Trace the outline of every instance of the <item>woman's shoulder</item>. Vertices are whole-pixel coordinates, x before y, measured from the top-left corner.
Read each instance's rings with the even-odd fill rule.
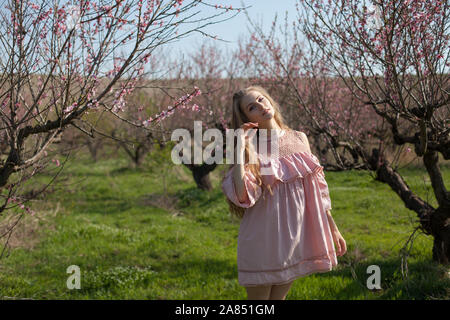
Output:
[[[306,135],[303,131],[293,129],[289,129],[288,132],[290,132],[292,136],[293,135],[300,139],[305,144],[308,139]]]

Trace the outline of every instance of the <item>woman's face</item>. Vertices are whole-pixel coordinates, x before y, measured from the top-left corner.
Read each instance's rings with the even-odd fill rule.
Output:
[[[242,112],[246,115],[250,122],[257,122],[258,124],[269,121],[274,117],[275,110],[270,102],[263,94],[258,91],[251,91],[241,99],[241,108]]]

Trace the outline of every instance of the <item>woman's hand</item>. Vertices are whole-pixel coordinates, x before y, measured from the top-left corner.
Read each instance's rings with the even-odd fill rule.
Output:
[[[244,134],[241,137],[241,146],[243,151],[245,149],[245,145],[254,137],[256,133],[256,129],[252,132],[251,133],[248,129],[254,128],[258,128],[258,123],[252,122],[249,122],[245,123],[239,128],[244,130]]]
[[[331,231],[334,243],[335,243],[336,251],[337,256],[343,256],[346,252],[347,251],[346,242],[341,234],[338,229],[333,219],[329,210],[327,210],[327,215],[330,226]]]
[[[346,242],[341,234],[337,228],[335,228],[331,230],[334,243],[335,243],[336,251],[337,256],[343,256],[346,252],[347,251]]]

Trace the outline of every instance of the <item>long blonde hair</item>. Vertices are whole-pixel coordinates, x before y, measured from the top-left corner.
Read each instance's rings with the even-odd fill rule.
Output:
[[[240,107],[242,99],[251,91],[257,91],[266,97],[272,105],[274,109],[274,119],[281,129],[290,129],[285,123],[280,111],[279,105],[273,99],[265,89],[259,86],[250,86],[233,94],[232,115],[231,129],[236,129],[240,128],[245,123],[250,121],[242,111]],[[249,158],[257,159],[256,152],[249,142],[245,147],[245,164],[248,164],[249,169],[255,177],[259,186],[264,189],[261,177],[259,160],[257,163],[249,163]],[[245,208],[236,205],[226,197],[226,199],[229,205],[230,213],[241,219],[243,218],[245,212]],[[225,172],[231,170],[234,164],[230,164],[230,167]],[[270,193],[273,194],[270,186],[267,186]],[[258,140],[259,134],[259,129],[256,133]]]

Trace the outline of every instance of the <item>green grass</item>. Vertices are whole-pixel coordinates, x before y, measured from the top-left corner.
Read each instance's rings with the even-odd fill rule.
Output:
[[[0,260],[0,299],[21,298],[44,299],[246,299],[246,291],[237,282],[236,251],[239,222],[231,217],[220,187],[221,167],[212,174],[213,192],[205,192],[197,189],[187,169],[181,166],[171,167],[168,159],[160,154],[149,158],[142,169],[128,169],[126,159],[122,157],[93,162],[85,155],[78,155],[67,163],[55,190],[33,206],[40,209],[34,217],[25,217],[23,225],[35,223],[37,232],[24,236],[22,243],[11,250],[9,256]],[[448,270],[431,260],[432,238],[423,234],[416,235],[408,260],[408,279],[402,278],[400,249],[417,224],[415,213],[408,211],[387,185],[373,180],[367,171],[326,172],[333,206],[333,216],[347,243],[348,254],[338,258],[339,265],[332,272],[315,274],[296,280],[286,299],[450,299]],[[429,181],[424,181],[425,171],[413,169],[401,169],[409,185],[421,196],[432,195]],[[367,267],[374,264],[381,268],[381,289],[375,292],[366,288]],[[71,265],[79,265],[81,272],[81,290],[70,290],[66,288],[67,268]],[[450,168],[444,168],[444,181],[450,181]],[[43,176],[38,179],[45,183],[51,176]],[[59,203],[59,211],[54,215],[50,214]]]

